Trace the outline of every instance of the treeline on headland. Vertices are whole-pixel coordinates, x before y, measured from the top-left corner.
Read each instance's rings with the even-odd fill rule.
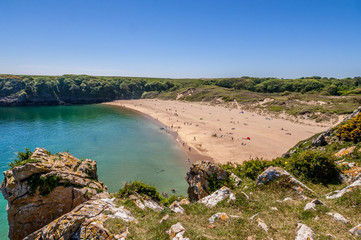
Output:
[[[114,100],[117,99],[130,99],[156,97],[160,93],[182,92],[194,88],[206,88],[211,86],[223,89],[243,90],[251,92],[266,93],[313,93],[336,96],[340,95],[361,94],[361,77],[347,78],[343,79],[327,78],[323,78],[316,76],[304,78],[294,79],[260,78],[251,77],[231,78],[207,79],[176,79],[154,78],[130,77],[111,77],[80,75],[46,76],[12,75],[0,75],[0,105],[42,104],[79,103],[89,103]],[[227,98],[223,96],[227,100],[233,100]]]

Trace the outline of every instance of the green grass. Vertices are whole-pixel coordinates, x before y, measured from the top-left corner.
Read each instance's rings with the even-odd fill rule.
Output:
[[[137,208],[132,201],[118,198],[118,204],[123,205],[130,210],[139,222],[138,224],[125,222],[114,219],[107,220],[105,226],[114,233],[122,233],[128,226],[130,233],[129,239],[170,239],[166,232],[173,224],[179,222],[185,227],[186,231],[185,236],[191,239],[246,239],[250,236],[254,236],[257,239],[266,239],[267,235],[263,230],[258,227],[256,221],[250,221],[251,216],[258,213],[255,219],[260,218],[269,226],[269,237],[276,239],[294,239],[296,234],[296,226],[298,222],[302,222],[312,228],[316,232],[315,239],[327,239],[327,234],[332,234],[337,239],[358,239],[348,234],[348,230],[353,226],[359,223],[358,209],[354,209],[350,208],[349,204],[345,204],[345,198],[350,199],[350,201],[359,203],[359,198],[347,196],[342,200],[326,200],[325,194],[332,190],[342,188],[343,184],[329,186],[307,183],[315,192],[312,197],[319,199],[324,202],[326,206],[316,205],[316,211],[304,211],[303,208],[311,199],[307,201],[300,199],[297,193],[286,186],[275,182],[264,186],[256,186],[252,180],[245,179],[240,187],[234,190],[237,199],[232,202],[222,201],[214,208],[208,208],[198,202],[183,206],[185,210],[185,214],[176,214],[167,209],[161,212],[157,212],[148,209],[144,211]],[[225,212],[228,216],[233,215],[239,216],[235,218],[230,217],[230,221],[225,222],[218,220],[215,223],[213,229],[209,227],[208,219],[214,214],[220,212]],[[330,211],[339,213],[351,221],[351,224],[345,225],[335,221],[329,216],[325,214]],[[159,222],[166,213],[170,215],[169,219],[160,224]],[[280,202],[278,201],[290,196],[295,201],[287,202]],[[244,192],[251,198],[249,200],[240,192]],[[276,207],[278,211],[272,210],[271,207]]]

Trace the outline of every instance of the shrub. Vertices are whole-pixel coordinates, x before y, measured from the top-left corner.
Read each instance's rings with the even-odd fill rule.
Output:
[[[228,176],[227,179],[223,180],[217,178],[217,174],[216,172],[212,172],[214,173],[209,177],[207,179],[209,190],[208,194],[209,193],[210,194],[215,191],[219,189],[224,186],[226,186],[232,189],[234,189],[235,185],[232,179]]]
[[[41,176],[41,174],[36,174],[32,176],[27,180],[30,187],[30,192],[31,194],[35,193],[38,188],[40,195],[44,196],[48,194],[54,189],[58,186],[68,186],[71,184],[69,183],[65,183],[59,184],[62,179],[60,176],[56,176],[52,175],[44,177]]]
[[[358,115],[351,119],[350,119],[344,124],[339,127],[337,131],[337,135],[339,138],[340,139],[346,141],[352,141],[356,143],[360,142],[361,140],[361,113],[358,114]]]
[[[340,171],[335,162],[335,158],[332,154],[317,150],[307,150],[290,158],[287,167],[288,170],[297,176],[315,183],[321,183],[325,184],[330,183],[335,183],[339,181],[339,175]]]
[[[238,175],[243,175],[254,180],[265,170],[269,167],[272,166],[284,167],[285,166],[284,161],[286,161],[282,158],[277,158],[271,161],[268,161],[258,158],[247,161],[246,161],[241,165],[237,167],[241,169],[240,170],[241,174]]]
[[[162,197],[157,190],[156,187],[145,184],[139,181],[133,181],[135,182],[127,183],[125,184],[123,188],[119,190],[118,195],[120,197],[127,197],[131,195],[132,194],[137,193],[141,195],[142,196],[147,196],[153,199],[160,201],[162,200]]]
[[[12,162],[9,164],[10,168],[11,169],[17,166],[25,165],[25,164],[33,162],[39,162],[39,160],[33,159],[31,159],[32,153],[29,149],[30,148],[25,148],[25,152],[18,152],[17,155],[17,159],[16,159]]]

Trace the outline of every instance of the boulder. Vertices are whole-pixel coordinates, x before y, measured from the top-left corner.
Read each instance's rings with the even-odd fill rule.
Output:
[[[159,223],[161,223],[167,220],[168,220],[169,216],[168,214],[163,217],[162,218]]]
[[[344,119],[342,123],[344,123],[353,118],[357,116],[361,111],[361,106],[359,107],[355,110],[354,111],[351,115]]]
[[[167,232],[172,240],[189,240],[189,238],[184,238],[183,235],[185,233],[185,229],[179,222],[175,224],[171,226],[171,227]]]
[[[178,201],[174,201],[170,206],[169,209],[172,211],[176,213],[181,213],[182,215],[185,211],[181,206],[179,202]]]
[[[215,222],[218,218],[219,219],[223,221],[228,221],[229,219],[229,218],[227,214],[222,212],[223,213],[217,213],[213,215],[208,219],[209,223],[211,223],[211,224]]]
[[[232,174],[231,172],[230,177],[234,183],[236,187],[237,186],[240,186],[242,184],[242,180],[237,176],[233,173]]]
[[[206,162],[202,161],[203,162],[197,162],[192,165],[187,173],[186,180],[189,184],[188,191],[189,200],[192,202],[197,201],[202,198],[210,194],[211,190],[209,184],[210,179],[214,180],[225,181],[230,178],[230,174],[226,171],[222,169],[215,164],[210,162]]]
[[[128,210],[126,210],[123,206],[117,207],[113,199],[106,198],[104,199],[90,200],[78,206],[68,213],[56,219],[47,225],[24,238],[24,240],[43,239],[103,239],[124,239],[129,232],[127,231],[119,235],[114,236],[109,230],[104,227],[104,222],[110,218],[117,218],[127,222],[132,222],[137,223],[137,221]]]
[[[340,158],[346,155],[348,155],[352,153],[353,153],[356,148],[356,146],[351,146],[353,147],[345,148],[344,148],[340,150],[336,153],[335,152],[335,156]]]
[[[279,167],[268,167],[264,172],[259,175],[256,181],[256,184],[259,185],[267,184],[267,183],[275,181],[281,178],[285,178],[292,186],[293,184],[293,189],[297,191],[297,192],[301,194],[306,190],[310,192],[314,192],[304,184],[295,178],[291,175],[285,170]]]
[[[9,239],[22,239],[29,234],[39,229],[64,214],[69,212],[77,206],[91,199],[95,199],[101,196],[107,196],[106,186],[97,180],[96,169],[96,162],[91,160],[86,160],[82,161],[72,156],[68,153],[60,153],[52,155],[43,148],[37,148],[31,156],[33,162],[15,167],[4,172],[4,178],[0,188],[4,197],[8,202]]]
[[[217,205],[217,203],[228,198],[234,197],[234,196],[229,188],[224,186],[210,195],[203,198],[198,201],[198,202],[203,204],[207,206],[208,207],[213,207]]]
[[[329,199],[334,199],[342,197],[345,193],[352,191],[353,188],[356,187],[360,187],[361,185],[361,179],[359,180],[357,180],[348,186],[342,189],[343,190],[338,190],[330,193],[326,195],[326,198]]]
[[[304,211],[310,210],[309,211],[313,210],[311,211],[316,211],[316,205],[323,205],[325,204],[321,201],[317,199],[314,200],[309,203],[308,202],[304,208]]]
[[[356,236],[357,236],[361,237],[361,224],[358,225],[349,230],[350,233]]]
[[[328,214],[326,215],[332,216],[334,220],[341,222],[345,224],[348,224],[349,223],[349,219],[348,221],[344,216],[340,215],[342,214],[329,212],[325,214]]]
[[[312,211],[310,210],[315,211],[316,211],[316,207],[315,209],[316,205],[315,204],[311,202],[312,203],[307,203],[304,208],[304,211]]]
[[[332,133],[332,129],[328,129],[328,130],[320,134],[316,139],[312,141],[311,145],[315,147],[317,147],[327,145],[326,137],[330,136]]]
[[[268,232],[268,226],[266,224],[262,219],[258,218],[257,221],[257,223],[258,227],[265,231],[267,234]]]
[[[162,211],[164,208],[163,206],[158,203],[159,202],[155,200],[148,197],[142,197],[140,194],[136,193],[135,193],[131,195],[130,194],[129,199],[132,200],[135,204],[136,206],[143,210],[144,210],[147,208],[151,209],[158,212]]]
[[[298,223],[297,228],[297,234],[295,240],[313,240],[314,233],[313,230],[306,225],[304,224]]]
[[[181,205],[187,205],[191,204],[189,200],[185,198],[183,199],[178,203]]]

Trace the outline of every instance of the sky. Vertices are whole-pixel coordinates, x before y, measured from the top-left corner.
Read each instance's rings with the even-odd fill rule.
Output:
[[[312,76],[335,77],[339,78],[361,76],[361,0],[218,0],[96,0],[0,0],[0,73],[9,74],[56,75],[71,74],[187,78],[236,77],[244,76],[290,78]]]

